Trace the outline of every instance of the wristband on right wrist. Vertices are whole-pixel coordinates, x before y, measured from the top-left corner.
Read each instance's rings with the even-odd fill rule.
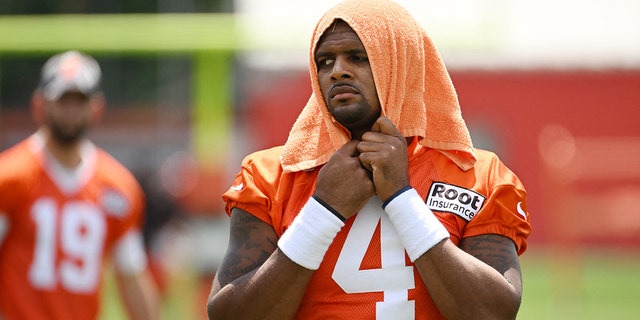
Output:
[[[336,216],[328,209],[312,197],[308,201],[294,220],[278,241],[278,247],[287,257],[296,263],[310,270],[317,270],[321,263],[325,254],[336,235],[344,225],[344,222]]]
[[[315,195],[311,196],[319,203],[322,205],[333,214],[343,222],[347,221],[345,220],[347,219],[330,205],[320,198]]]

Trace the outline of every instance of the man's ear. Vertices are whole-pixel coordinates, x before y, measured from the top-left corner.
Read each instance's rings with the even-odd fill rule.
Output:
[[[44,116],[46,103],[46,98],[41,90],[37,90],[32,93],[30,104],[30,108],[32,117],[36,124],[39,126],[42,124]]]
[[[98,93],[93,95],[90,99],[90,104],[92,116],[92,122],[95,123],[99,122],[102,118],[104,111],[106,107],[106,100],[103,93]]]

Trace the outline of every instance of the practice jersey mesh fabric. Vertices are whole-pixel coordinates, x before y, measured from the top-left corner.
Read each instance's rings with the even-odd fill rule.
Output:
[[[65,183],[54,178],[55,174],[47,164],[45,153],[34,136],[0,154],[0,213],[7,217],[9,228],[0,247],[0,312],[6,319],[95,319],[99,311],[99,303],[104,261],[116,242],[129,230],[140,226],[143,207],[143,196],[142,191],[133,176],[113,158],[92,145],[90,156],[82,159],[88,161],[88,170],[75,177],[75,189],[61,188]]]
[[[382,208],[382,202],[375,196],[359,213],[347,220],[329,248],[319,269],[315,271],[296,315],[296,319],[438,319],[442,318],[419,275],[408,258],[388,218]],[[478,161],[472,170],[463,171],[439,151],[418,145],[415,140],[408,146],[411,154],[409,161],[411,185],[433,208],[442,207],[442,211],[432,210],[450,233],[450,238],[457,246],[463,238],[484,234],[498,234],[513,239],[519,255],[525,251],[530,228],[526,206],[526,191],[517,177],[491,152],[476,149]],[[273,226],[280,237],[313,193],[319,169],[283,174],[279,161],[281,146],[255,153],[245,158],[233,186],[223,195],[228,215],[235,206],[244,210]],[[479,207],[475,212],[472,203]]]

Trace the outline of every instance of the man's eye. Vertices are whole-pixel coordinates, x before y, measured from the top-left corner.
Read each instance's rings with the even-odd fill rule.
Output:
[[[354,61],[358,61],[363,62],[368,61],[368,57],[366,56],[353,56],[352,58]]]
[[[317,62],[318,67],[321,67],[330,65],[335,61],[332,59],[322,59]]]

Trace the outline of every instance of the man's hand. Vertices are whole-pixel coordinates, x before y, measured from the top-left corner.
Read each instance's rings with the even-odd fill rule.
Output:
[[[357,149],[358,141],[352,140],[347,143],[332,155],[331,159],[320,170],[316,186],[315,195],[328,204],[347,219],[359,211],[375,193],[374,187],[370,177],[370,173],[363,168],[359,158]]]
[[[381,200],[385,201],[391,196],[399,190],[410,185],[408,170],[408,159],[406,138],[402,135],[388,118],[381,116],[373,125],[371,131],[365,133],[362,137],[362,141],[358,143],[357,148],[360,153],[359,158],[363,166],[372,172],[373,180],[375,191]]]

